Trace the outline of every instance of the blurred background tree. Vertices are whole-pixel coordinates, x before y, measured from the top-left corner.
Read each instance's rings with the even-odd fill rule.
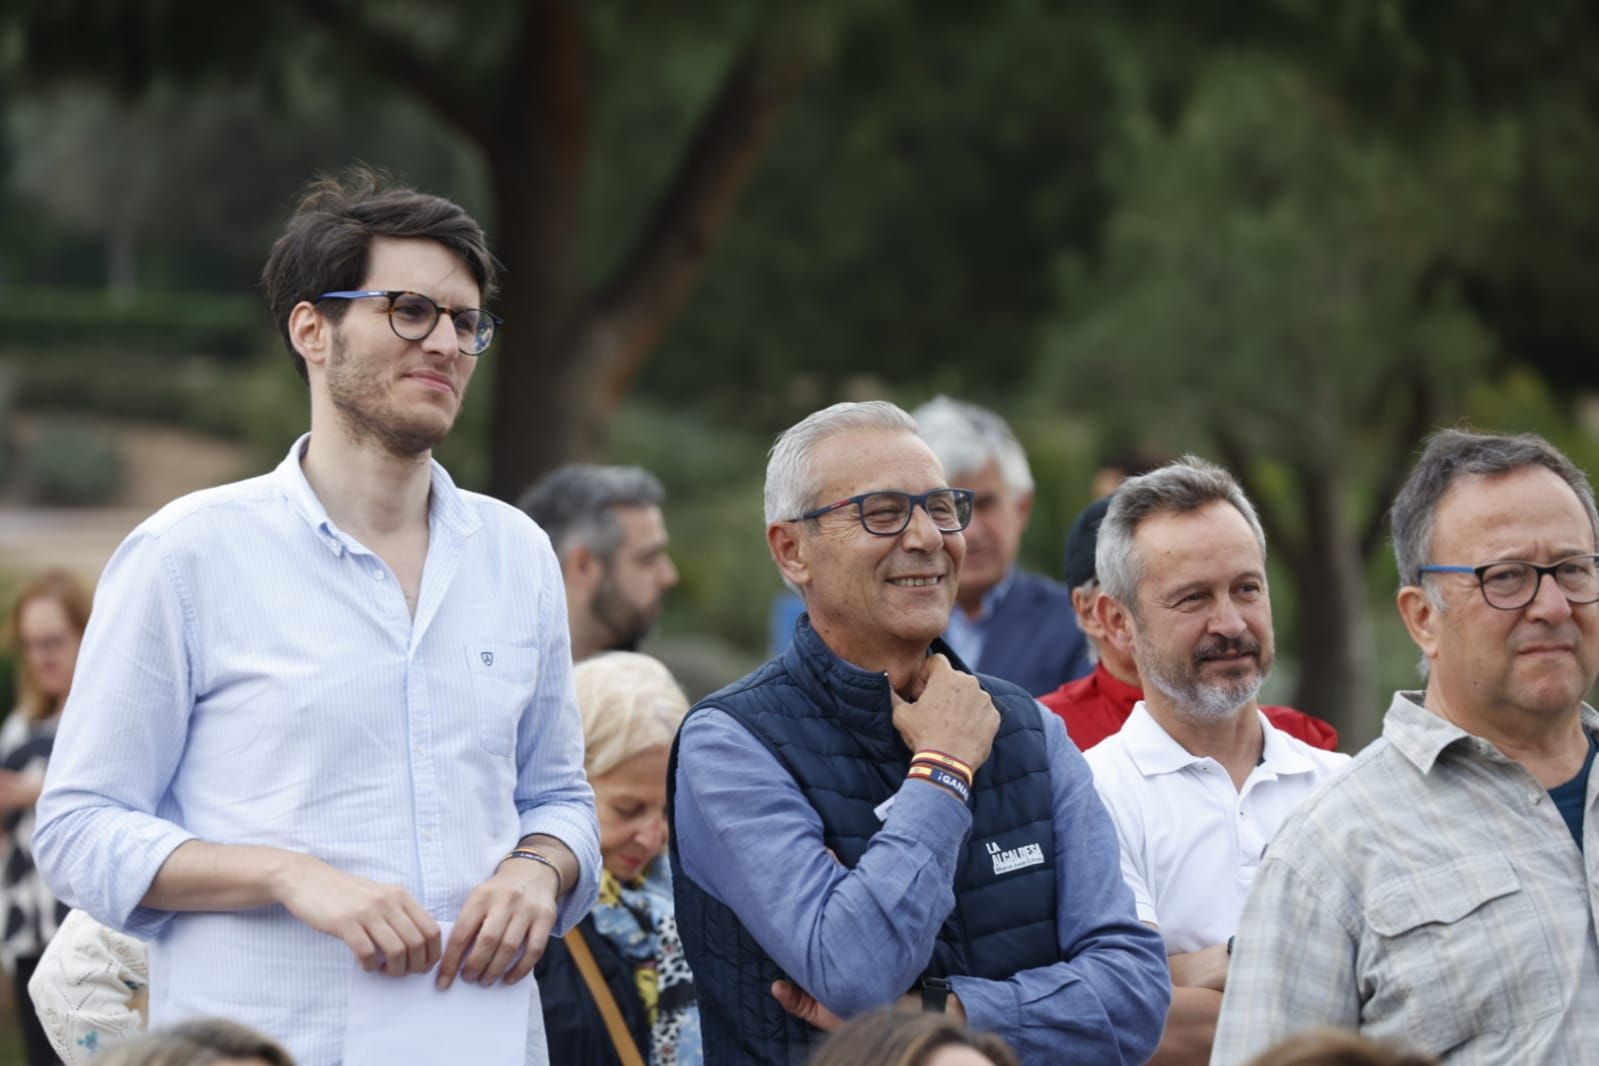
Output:
[[[302,391],[250,294],[264,252],[307,175],[362,159],[461,201],[486,221],[508,268],[499,308],[509,319],[443,457],[464,484],[512,497],[540,470],[575,455],[645,463],[664,475],[682,582],[662,633],[715,639],[733,664],[761,654],[768,598],[778,589],[758,533],[763,450],[777,430],[833,399],[887,396],[910,406],[941,390],[991,405],[1013,420],[1032,450],[1041,494],[1024,548],[1030,566],[1058,574],[1062,539],[1100,455],[1126,447],[1207,454],[1244,476],[1270,524],[1282,668],[1272,694],[1334,719],[1354,744],[1373,735],[1387,689],[1413,680],[1414,652],[1393,625],[1382,513],[1423,432],[1466,417],[1498,429],[1537,429],[1593,462],[1599,302],[1590,299],[1599,205],[1588,189],[1599,158],[1599,28],[1589,4],[1557,0],[1508,13],[1485,0],[1435,6],[1398,0],[1088,3],[827,0],[803,9],[713,0],[663,6],[632,0],[423,3],[419,0],[130,5],[110,0],[16,0],[0,12],[0,353],[17,410],[175,421],[280,454],[303,424]],[[19,477],[34,467],[13,433]]]

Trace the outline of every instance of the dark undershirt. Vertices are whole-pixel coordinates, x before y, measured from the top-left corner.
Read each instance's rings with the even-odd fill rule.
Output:
[[[1589,774],[1599,747],[1599,737],[1587,733],[1588,751],[1581,769],[1575,777],[1565,783],[1550,789],[1549,792],[1581,851],[1583,847],[1583,834],[1584,812]]]

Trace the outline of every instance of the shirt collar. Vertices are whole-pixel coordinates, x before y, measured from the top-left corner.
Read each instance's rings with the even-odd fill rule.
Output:
[[[289,503],[334,555],[338,555],[354,544],[332,522],[323,503],[310,485],[304,473],[302,462],[311,434],[306,432],[295,441],[273,475]],[[431,460],[431,485],[429,499],[429,521],[444,524],[461,536],[469,536],[481,527],[481,520],[466,503],[450,476],[436,460]]]
[[[1501,759],[1507,758],[1490,743],[1469,733],[1424,706],[1425,694],[1422,690],[1396,691],[1384,720],[1383,737],[1424,774],[1429,773],[1445,749],[1459,743],[1466,743],[1485,755]],[[1583,727],[1590,732],[1599,730],[1599,713],[1584,702],[1579,711]]]
[[[1191,753],[1168,734],[1148,710],[1146,702],[1139,700],[1121,731],[1128,754],[1141,774],[1151,777],[1180,770],[1188,766],[1207,761],[1207,757]],[[1263,713],[1256,709],[1256,714],[1262,727],[1264,740],[1259,768],[1277,776],[1285,776],[1314,771],[1317,766],[1306,754],[1293,746],[1281,732],[1273,727]]]

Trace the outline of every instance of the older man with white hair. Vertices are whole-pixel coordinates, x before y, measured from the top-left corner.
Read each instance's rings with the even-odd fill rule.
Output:
[[[766,482],[766,541],[782,576],[801,591],[807,610],[782,656],[695,706],[679,733],[672,772],[672,853],[679,925],[699,990],[706,1065],[804,1062],[824,1025],[902,999],[1005,1036],[1027,1063],[1142,1063],[1158,1038],[1171,989],[1158,934],[1136,920],[1131,895],[1119,876],[1114,830],[1060,721],[1014,684],[961,670],[941,640],[961,571],[973,494],[951,487],[911,418],[891,403],[836,404],[784,432],[772,451]]]
[[[967,552],[944,640],[972,669],[1011,681],[1038,697],[1090,672],[1093,667],[1087,643],[1079,627],[1069,590],[1060,583],[1017,566],[1021,540],[1027,527],[1034,498],[1034,483],[1025,451],[1003,418],[986,408],[940,396],[913,411],[923,439],[939,459],[951,483],[974,492],[972,518],[964,534]]]

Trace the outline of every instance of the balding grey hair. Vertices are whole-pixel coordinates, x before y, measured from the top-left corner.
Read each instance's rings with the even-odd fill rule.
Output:
[[[1257,541],[1264,559],[1266,552],[1265,534],[1253,505],[1229,471],[1190,454],[1153,472],[1124,481],[1113,497],[1098,534],[1094,566],[1102,589],[1138,617],[1137,591],[1145,573],[1133,541],[1138,527],[1147,519],[1158,515],[1191,513],[1217,501],[1230,504],[1245,518]]]
[[[1531,467],[1543,467],[1560,477],[1574,491],[1588,518],[1595,541],[1599,545],[1599,519],[1592,487],[1586,475],[1564,454],[1537,434],[1494,435],[1458,429],[1443,429],[1428,437],[1421,455],[1395,499],[1389,516],[1400,586],[1423,586],[1420,568],[1433,562],[1431,558],[1438,506],[1454,482],[1463,476],[1500,476]],[[1454,563],[1475,565],[1483,560],[1450,560]],[[1443,603],[1434,597],[1436,607]]]
[[[844,433],[879,430],[918,433],[917,422],[902,409],[887,401],[840,402],[810,415],[781,434],[770,451],[764,490],[765,524],[792,520],[816,506],[821,479],[813,461],[815,449],[827,439]]]
[[[623,541],[623,530],[615,514],[615,508],[660,506],[666,496],[661,483],[654,475],[640,467],[571,463],[552,471],[521,496],[518,506],[543,528],[551,540],[557,555],[564,559],[568,551],[579,544],[600,559],[609,560]]]
[[[947,477],[956,484],[962,476],[976,474],[991,461],[996,464],[1007,487],[1017,494],[1032,493],[1034,484],[1025,451],[1006,422],[997,414],[985,408],[941,395],[915,409],[913,414],[923,438],[942,464]]]

